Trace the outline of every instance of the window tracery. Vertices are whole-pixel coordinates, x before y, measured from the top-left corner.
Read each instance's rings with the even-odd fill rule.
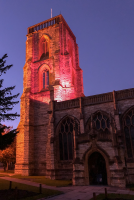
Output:
[[[129,111],[131,112],[127,112],[129,113],[125,116],[123,124],[124,133],[126,148],[128,158],[132,158],[134,155],[134,110]]]
[[[110,126],[110,122],[109,117],[108,117],[104,114],[100,112],[96,114],[93,118],[94,127],[98,130],[101,131],[109,131]]]
[[[86,124],[85,131],[85,133],[89,134],[91,138],[93,137],[97,137],[97,140],[100,141],[112,141],[111,128],[110,129],[111,125],[110,126],[111,117],[105,112],[98,111],[91,115],[91,116],[88,120]],[[113,123],[112,128],[114,128],[114,124]]]
[[[75,133],[78,134],[79,130],[79,127],[77,122],[71,118],[70,117],[66,117],[61,123],[60,125],[59,132],[59,148],[60,156],[60,160],[72,160],[73,158],[74,141],[73,140],[73,132],[75,129]]]

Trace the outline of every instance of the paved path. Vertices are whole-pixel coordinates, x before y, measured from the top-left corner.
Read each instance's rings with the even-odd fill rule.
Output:
[[[130,191],[130,190],[118,188],[110,187],[106,186],[108,187],[100,186],[72,186],[72,187],[67,187],[68,191],[65,192],[65,194],[62,194],[48,199],[51,200],[88,200],[92,198],[93,196],[93,192],[97,193],[95,194],[97,195],[101,193],[104,193],[105,189],[106,188],[107,188],[107,192],[110,193],[127,194],[129,194],[134,195],[134,192]],[[43,199],[39,199],[41,200],[45,200],[45,198],[41,198]],[[60,190],[63,188],[59,188]],[[70,190],[69,192],[69,188],[70,188]]]
[[[45,188],[49,189],[58,190],[64,192],[64,194],[63,194],[49,198],[47,199],[52,200],[84,200],[88,200],[93,197],[93,192],[97,193],[95,194],[97,195],[101,193],[104,193],[105,188],[107,188],[108,193],[114,193],[125,194],[129,194],[134,195],[134,192],[127,189],[123,189],[115,187],[103,186],[75,186],[61,187],[49,186],[42,184],[42,187]],[[39,183],[35,183],[27,180],[25,180],[9,177],[0,177],[2,179],[9,180],[7,181],[12,181],[25,184],[34,186],[39,187]],[[47,198],[43,198],[39,200],[44,200]]]

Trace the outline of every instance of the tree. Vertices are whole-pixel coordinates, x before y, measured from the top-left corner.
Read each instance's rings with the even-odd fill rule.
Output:
[[[16,142],[15,137],[13,141],[6,149],[2,150],[0,150],[0,162],[3,163],[4,169],[5,171],[8,170],[9,164],[15,164],[16,160]],[[14,127],[8,127],[8,129],[5,128],[4,133],[3,131],[2,135],[5,135],[9,133],[13,128]]]
[[[5,171],[8,170],[8,167],[10,163],[15,164],[16,160],[16,141],[14,137],[14,141],[11,143],[12,144],[5,149],[4,150],[0,150],[0,162],[2,162],[4,166],[4,169]]]
[[[12,95],[12,90],[16,87],[14,86],[13,86],[2,89],[2,87],[4,79],[0,79],[0,122],[3,120],[4,122],[5,118],[7,120],[15,120],[17,116],[18,118],[20,115],[16,113],[7,113],[13,109],[14,105],[15,105],[20,102],[18,101],[14,101],[19,95],[19,93],[15,95]],[[0,123],[0,150],[2,150],[8,147],[13,141],[17,133],[17,129],[10,130],[7,134],[3,135],[2,134],[4,131],[10,129],[10,127],[8,127],[5,125],[3,125]],[[5,54],[0,60],[0,76],[12,67],[14,65],[7,65],[5,66],[6,61],[5,59],[7,58],[7,54]]]

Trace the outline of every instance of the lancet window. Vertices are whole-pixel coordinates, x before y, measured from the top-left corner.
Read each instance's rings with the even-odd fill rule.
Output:
[[[49,71],[48,70],[44,70],[43,73],[43,78],[42,76],[43,82],[42,80],[43,85],[43,89],[48,88],[49,84]]]
[[[40,50],[40,59],[44,59],[49,57],[49,44],[45,37],[43,37],[40,42],[40,48],[39,46]]]
[[[126,149],[128,158],[130,158],[134,157],[134,110],[131,110],[126,116],[123,123],[124,129],[124,133],[125,139]]]
[[[73,136],[74,130],[76,135],[77,133],[78,135],[79,129],[78,123],[71,118],[70,117],[66,117],[62,122],[60,125],[59,132],[59,148],[60,156],[60,160],[71,160],[73,159],[73,155],[74,143]]]

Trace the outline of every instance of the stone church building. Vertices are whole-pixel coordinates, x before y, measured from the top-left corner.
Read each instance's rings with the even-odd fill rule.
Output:
[[[83,92],[83,72],[79,65],[79,61],[78,46],[76,42],[76,38],[61,14],[55,17],[30,27],[28,29],[26,45],[26,62],[24,66],[23,89],[23,93],[21,97],[21,115],[18,127],[19,132],[17,136],[16,143],[17,148],[16,153],[16,158],[15,173],[25,175],[44,175],[51,179],[72,179],[73,185],[90,185],[101,184],[115,186],[124,187],[129,183],[134,183],[134,89],[130,89],[117,91],[86,97]]]

